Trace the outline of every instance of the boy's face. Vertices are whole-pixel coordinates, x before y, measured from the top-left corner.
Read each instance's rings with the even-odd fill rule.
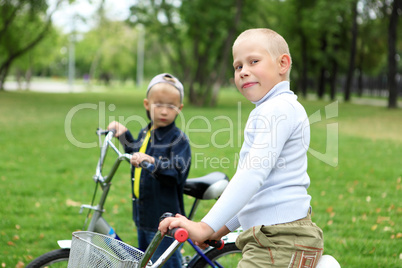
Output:
[[[160,83],[153,86],[149,92],[147,99],[144,99],[144,105],[145,109],[149,112],[153,125],[154,129],[167,126],[172,123],[175,119],[177,115],[181,110],[183,106],[180,102],[180,94],[178,90],[173,86],[169,84],[165,83]]]
[[[255,38],[250,38],[241,40],[233,47],[234,71],[235,84],[239,91],[249,100],[255,102],[259,100],[264,96],[278,83],[284,80],[283,69],[281,65],[281,58],[283,55],[277,59],[272,59],[267,50],[261,44],[266,41],[264,38],[256,36]]]

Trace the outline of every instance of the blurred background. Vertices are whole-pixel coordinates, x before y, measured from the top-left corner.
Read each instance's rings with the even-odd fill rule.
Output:
[[[102,85],[109,87],[140,86],[155,74],[167,71],[176,75],[184,82],[189,102],[195,105],[215,106],[219,89],[230,84],[233,76],[231,49],[232,43],[239,33],[248,28],[265,27],[277,31],[288,41],[293,59],[293,67],[291,75],[292,89],[304,97],[311,96],[323,98],[350,100],[352,96],[386,98],[388,107],[397,107],[398,98],[402,93],[402,62],[399,57],[402,50],[401,31],[401,0],[341,0],[337,1],[315,0],[157,0],[35,0],[1,0],[0,8],[0,89],[30,90],[31,82],[50,78],[67,83],[71,90],[76,86],[89,90],[91,86]]]

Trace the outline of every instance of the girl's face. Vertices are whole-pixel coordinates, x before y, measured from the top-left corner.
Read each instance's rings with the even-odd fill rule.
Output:
[[[147,111],[149,111],[150,116],[153,123],[153,128],[163,127],[167,126],[173,122],[178,114],[181,110],[183,106],[180,101],[180,94],[178,90],[174,87],[166,83],[160,83],[153,86],[149,92],[147,99],[144,99],[144,106]]]
[[[281,59],[284,55],[281,56],[277,59],[273,59],[266,49],[261,45],[265,39],[257,37],[255,38],[245,39],[240,41],[233,47],[234,71],[235,84],[239,91],[249,100],[255,102],[259,100],[267,94],[275,85],[284,80],[283,77],[283,71],[281,67]]]

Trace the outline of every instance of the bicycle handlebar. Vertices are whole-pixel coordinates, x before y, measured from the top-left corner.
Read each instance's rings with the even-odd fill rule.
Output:
[[[182,228],[175,228],[173,229],[168,231],[167,235],[168,235],[175,238],[178,242],[183,242],[187,240],[188,238],[188,232],[186,229]],[[219,250],[223,248],[224,246],[224,241],[222,240],[219,241],[215,240],[205,240],[204,243],[216,248]],[[174,214],[169,212],[165,212],[160,218],[160,222],[161,221],[168,217],[174,217]]]
[[[176,240],[181,243],[185,242],[188,238],[188,232],[187,230],[183,228],[178,227],[170,230],[168,230],[167,235],[174,238]]]
[[[143,168],[149,171],[149,172],[153,172],[155,168],[155,165],[150,163],[151,162],[146,161],[144,161],[140,163],[141,168]]]
[[[204,242],[204,243],[209,245],[210,246],[217,248],[219,250],[223,249],[224,245],[224,241],[222,240],[219,241],[215,240],[207,240],[205,241]]]

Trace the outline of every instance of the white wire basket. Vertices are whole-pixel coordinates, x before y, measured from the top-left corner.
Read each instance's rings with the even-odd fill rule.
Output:
[[[74,232],[73,234],[68,266],[68,268],[137,268],[144,253],[141,251],[121,241],[115,239],[111,237],[96,233],[85,231],[81,231],[79,232]]]

